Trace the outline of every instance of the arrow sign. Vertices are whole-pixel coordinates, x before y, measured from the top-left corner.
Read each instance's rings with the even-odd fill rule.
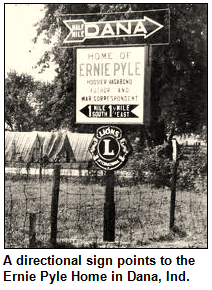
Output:
[[[145,39],[156,33],[156,32],[164,27],[164,26],[148,17],[144,16],[144,19],[128,20],[111,21],[101,22],[102,21],[96,22],[86,22],[82,19],[78,20],[67,20],[63,21],[65,25],[69,28],[70,32],[64,41],[64,43],[69,43],[84,42],[85,39],[113,38],[122,37],[137,37],[139,36]]]
[[[146,30],[146,34],[142,35],[145,37],[143,38],[146,38],[153,34],[157,31],[161,29],[162,27],[163,29],[163,25],[160,24],[147,17],[144,17],[144,20],[142,20],[144,26]]]
[[[64,41],[64,43],[77,42],[83,42],[85,38],[85,21],[83,20],[65,20],[67,21],[63,21],[68,28],[69,28],[70,32]]]
[[[79,111],[82,113],[87,117],[90,118],[137,118],[139,117],[132,112],[138,105],[88,105],[83,108]]]

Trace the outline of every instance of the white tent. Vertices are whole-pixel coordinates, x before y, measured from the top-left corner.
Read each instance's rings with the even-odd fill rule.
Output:
[[[56,160],[61,161],[65,163],[74,162],[76,161],[68,138],[66,133],[51,132],[45,133],[47,132],[38,132],[38,137],[41,143],[43,156],[47,156],[49,161],[52,162]]]
[[[75,133],[67,132],[67,134],[69,141],[71,145],[72,151],[73,149],[74,156],[77,162],[87,162],[91,160],[92,160],[92,156],[88,149],[92,139],[94,135],[93,134]]]
[[[87,162],[92,160],[92,156],[88,149],[94,134],[73,133],[69,132],[59,133],[61,132],[43,132],[39,131],[29,132],[13,132],[5,131],[5,158],[7,162],[15,161],[26,162],[39,162],[41,156],[47,156],[50,163],[56,160],[64,163],[75,162],[79,163],[82,162]]]
[[[39,158],[40,148],[40,144],[37,133],[35,132],[11,132],[7,131],[6,133],[5,131],[5,161],[8,162],[16,161],[23,162],[29,162],[34,161]]]

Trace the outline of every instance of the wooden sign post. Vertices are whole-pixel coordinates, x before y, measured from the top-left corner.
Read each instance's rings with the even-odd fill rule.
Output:
[[[106,189],[105,194],[104,213],[104,225],[103,240],[105,241],[114,242],[115,240],[115,211],[114,192],[114,171],[106,171]]]
[[[118,170],[126,163],[127,157],[131,151],[131,146],[125,137],[123,137],[122,130],[116,125],[142,125],[147,124],[150,120],[150,78],[151,80],[150,61],[151,45],[169,44],[169,9],[159,9],[161,10],[142,11],[130,12],[131,19],[113,20],[104,21],[100,21],[103,16],[107,17],[109,15],[95,14],[99,21],[90,22],[90,18],[85,20],[86,14],[80,18],[72,13],[72,19],[63,21],[67,29],[67,35],[64,41],[64,45],[70,45],[75,46],[76,66],[76,124],[95,124],[102,125],[97,131],[90,145],[89,149],[97,166],[106,171],[106,187],[104,209],[104,229],[103,240],[113,242],[115,239],[115,213],[114,190],[114,170]],[[115,13],[114,19],[118,16]]]
[[[104,227],[103,240],[105,241],[114,242],[115,238],[115,213],[114,190],[114,170],[116,170],[123,166],[126,162],[128,156],[132,150],[130,145],[126,138],[123,137],[122,130],[115,126],[103,126],[98,128],[89,148],[95,162],[98,166],[106,171],[106,189],[105,193],[104,214]]]
[[[175,210],[176,192],[177,174],[178,161],[177,158],[177,142],[176,140],[172,140],[173,156],[172,155],[173,163],[172,180],[171,188],[171,192],[170,209],[170,230],[172,230],[174,226],[175,216]]]

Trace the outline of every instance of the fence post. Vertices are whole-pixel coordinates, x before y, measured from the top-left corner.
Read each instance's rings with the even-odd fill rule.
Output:
[[[174,163],[173,166],[172,178],[171,191],[171,196],[170,213],[170,229],[171,231],[174,226],[175,213],[175,209],[176,191],[177,173],[177,165],[178,167],[177,158],[177,142],[176,140],[172,140],[172,144],[173,152],[172,158]]]
[[[12,237],[12,217],[13,203],[12,199],[11,186],[10,187],[10,199],[11,197],[10,202],[10,218],[9,233],[9,245],[11,245]]]
[[[29,219],[30,217],[29,232],[29,248],[35,248],[36,242],[36,213],[30,213]]]
[[[43,150],[43,145],[41,145],[40,150],[40,157],[39,172],[39,180],[42,181],[42,164]]]
[[[57,220],[58,206],[59,194],[60,176],[60,166],[61,165],[57,164],[54,166],[53,183],[52,194],[51,213],[51,235],[50,242],[52,246],[54,246],[56,245],[57,229]]]
[[[104,207],[104,227],[103,240],[106,241],[114,242],[115,238],[115,212],[114,193],[114,171],[106,171],[106,191]]]

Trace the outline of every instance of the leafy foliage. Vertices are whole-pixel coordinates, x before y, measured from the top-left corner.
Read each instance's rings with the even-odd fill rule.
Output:
[[[152,146],[142,149],[141,152],[134,153],[133,158],[128,161],[127,168],[131,173],[133,181],[133,184],[140,184],[144,183],[151,184],[151,186],[158,188],[171,187],[172,183],[174,165],[174,161],[172,159],[172,145],[166,141],[163,145]],[[177,149],[178,154],[177,163],[177,188],[181,190],[200,192],[199,191],[207,192],[207,154],[203,147],[199,146],[188,149],[187,146],[178,144]]]
[[[189,153],[189,158],[186,160],[182,160],[179,165],[178,170],[178,179],[177,184],[180,189],[190,190],[203,191],[207,192],[207,155],[199,146],[199,148],[190,154]],[[183,151],[182,149],[182,153],[183,155]]]
[[[144,182],[150,184],[154,187],[158,188],[167,187],[171,187],[173,162],[168,154],[164,153],[164,149],[167,153],[167,144],[163,145],[160,145],[143,149],[137,158],[136,164],[131,164],[131,171],[134,172],[134,182],[138,182],[140,183]]]
[[[31,94],[34,89],[34,83],[32,77],[24,74],[18,75],[15,71],[9,73],[5,81],[5,121],[9,126],[12,130],[25,131],[28,129],[32,129],[33,123],[32,117],[33,115],[33,108],[27,101],[27,97]]]
[[[50,106],[49,102],[51,99],[53,94],[54,86],[47,83],[43,83],[39,81],[36,82],[32,77],[26,74],[19,74],[15,71],[11,71],[5,81],[5,121],[8,125],[12,131],[22,131],[43,130],[47,131],[53,127],[52,118],[50,112]]]
[[[171,17],[171,42],[169,46],[161,48],[155,47],[157,59],[153,61],[153,82],[158,82],[156,93],[153,86],[153,99],[155,94],[159,97],[160,117],[165,120],[168,130],[174,128],[176,133],[195,132],[201,131],[203,125],[207,123],[207,38],[206,40],[207,33],[206,29],[207,21],[207,6],[199,4],[175,4],[170,6]]]
[[[51,112],[52,100],[52,95],[54,95],[54,86],[55,85],[47,83],[37,82],[35,84],[35,88],[34,92],[30,97],[28,101],[33,106],[34,112],[34,129],[37,130],[44,131],[48,131],[52,129],[53,124]]]

